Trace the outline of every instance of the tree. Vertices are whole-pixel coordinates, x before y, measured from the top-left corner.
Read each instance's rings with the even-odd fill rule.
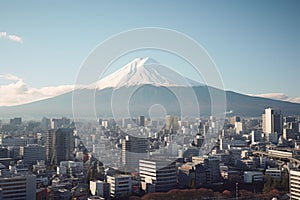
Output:
[[[224,190],[222,193],[223,197],[226,198],[231,198],[232,197],[232,193],[228,190]]]
[[[272,188],[272,178],[268,175],[265,176],[265,181],[263,189],[264,194],[265,193],[269,192]]]
[[[282,187],[280,189],[283,191],[289,191],[289,175],[285,173],[282,175],[280,186]]]
[[[249,199],[254,197],[255,195],[255,194],[249,191],[243,189],[239,191],[239,196],[242,198],[248,198]]]

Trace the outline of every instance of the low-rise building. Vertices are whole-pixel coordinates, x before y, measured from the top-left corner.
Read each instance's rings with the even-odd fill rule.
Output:
[[[90,191],[92,195],[96,195],[100,197],[107,198],[105,199],[109,198],[110,191],[110,187],[109,183],[107,183],[103,181],[98,180],[96,181],[90,181]]]
[[[110,196],[114,198],[123,197],[129,196],[131,194],[132,190],[132,177],[129,175],[125,175],[118,174],[111,176],[107,176],[107,183],[109,183],[110,187]]]
[[[244,183],[248,183],[263,182],[264,178],[263,173],[259,171],[245,171],[244,174]]]
[[[274,179],[281,179],[281,170],[276,168],[269,168],[265,170],[267,171],[264,173]]]

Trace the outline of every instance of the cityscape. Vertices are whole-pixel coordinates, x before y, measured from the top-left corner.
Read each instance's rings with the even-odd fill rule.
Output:
[[[265,0],[241,1],[236,0],[218,1],[195,0],[185,1],[143,1],[139,0],[74,2],[66,1],[40,2],[35,0],[23,1],[0,1],[0,200],[226,200],[300,200],[300,122],[299,65],[300,39],[300,0],[278,1]]]
[[[66,117],[58,118],[43,118],[37,121],[24,121],[20,116],[1,123],[1,174],[0,179],[1,199],[163,199],[269,199],[273,198],[282,199],[299,199],[300,139],[299,116],[282,116],[281,111],[271,108],[266,108],[262,113],[262,117],[253,118],[234,116],[227,117],[221,131],[215,139],[215,144],[208,154],[200,155],[206,136],[218,129],[218,119],[214,117],[205,118],[183,119],[169,115],[164,119],[152,121],[142,115],[132,119],[122,119],[119,123],[112,119],[106,119],[100,118],[96,121],[88,121],[82,122],[81,127],[82,134],[78,133],[72,120]],[[160,124],[164,124],[161,129],[157,129]],[[140,133],[134,137],[132,132]]]

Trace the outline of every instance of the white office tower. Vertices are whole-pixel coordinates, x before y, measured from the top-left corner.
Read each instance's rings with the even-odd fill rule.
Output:
[[[36,198],[36,177],[33,175],[17,175],[12,174],[8,175],[0,175],[0,194],[1,200],[11,200],[18,199],[31,200],[35,200]]]
[[[168,191],[172,189],[176,186],[177,182],[177,169],[175,164],[176,163],[169,160],[163,159],[143,159],[145,160],[140,160],[139,165],[139,174],[141,179],[141,183],[142,189],[148,192],[163,192]]]
[[[118,174],[111,176],[107,176],[107,183],[111,184],[110,185],[110,196],[113,198],[123,197],[128,196],[131,194],[132,190],[132,179],[130,175],[125,175]]]
[[[262,116],[262,124],[263,132],[267,134],[273,133],[277,132],[280,136],[282,134],[283,128],[283,118],[280,110],[275,110],[271,108],[267,108]]]
[[[290,178],[289,182],[290,188],[290,199],[293,200],[300,200],[300,171],[292,170],[290,170]]]

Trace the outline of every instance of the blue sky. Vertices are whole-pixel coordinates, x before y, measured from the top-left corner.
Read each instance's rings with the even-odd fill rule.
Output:
[[[148,1],[139,0],[125,1],[63,1],[53,1],[49,3],[37,1],[0,1],[0,32],[8,34],[0,38],[0,73],[2,77],[0,84],[4,85],[20,79],[25,86],[39,89],[48,86],[73,85],[82,62],[97,45],[109,37],[123,31],[135,28],[150,27],[160,27],[173,29],[185,33],[194,39],[204,47],[216,63],[222,76],[226,89],[249,94],[276,93],[283,93],[290,98],[300,97],[298,86],[300,85],[300,1],[267,1],[252,0],[248,1],[163,1],[158,0]],[[8,35],[16,36],[22,38],[22,43],[8,37]],[[2,78],[8,74],[16,76],[15,78]]]

